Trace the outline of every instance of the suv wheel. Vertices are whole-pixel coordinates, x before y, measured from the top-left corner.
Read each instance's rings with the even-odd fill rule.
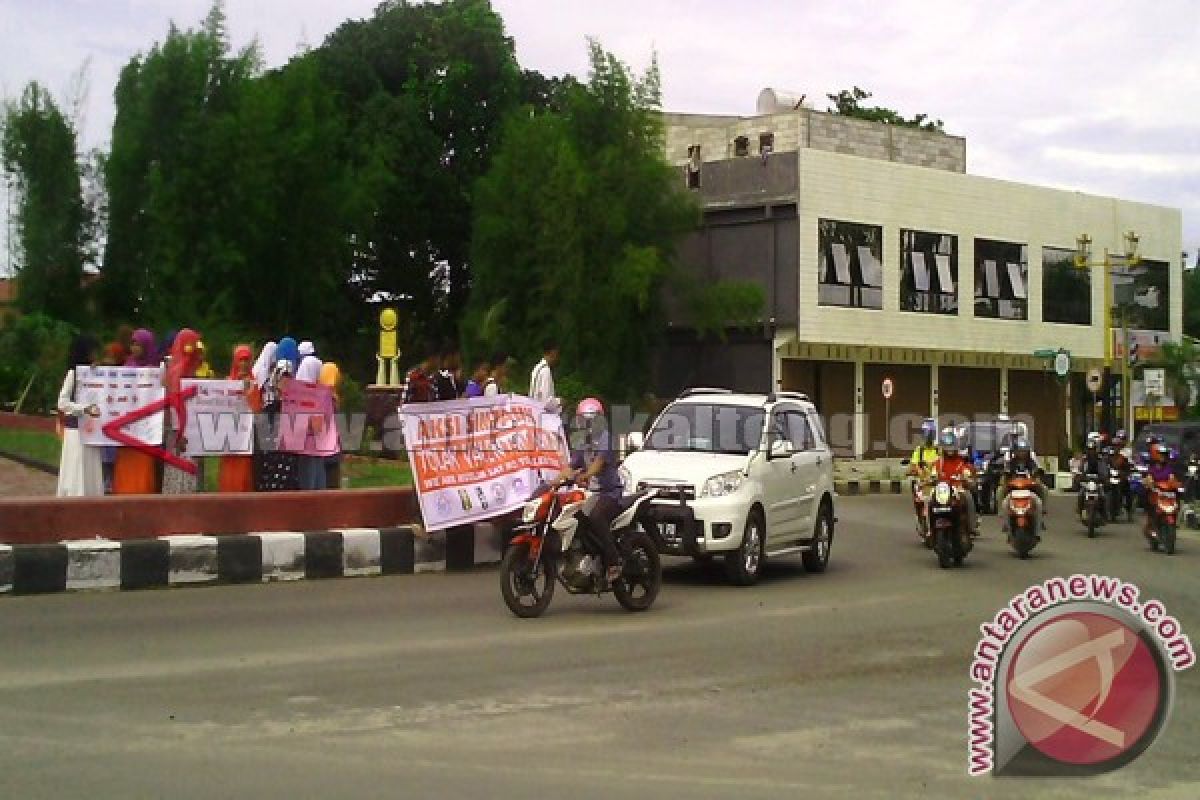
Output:
[[[725,557],[725,564],[729,579],[735,584],[743,586],[753,585],[758,580],[764,558],[765,534],[765,525],[760,511],[754,510],[749,515],[746,522],[741,543],[737,550],[727,553]]]
[[[822,504],[814,529],[814,533],[810,549],[802,554],[802,561],[807,572],[818,573],[825,571],[830,555],[834,531],[834,526],[831,510],[828,504]]]

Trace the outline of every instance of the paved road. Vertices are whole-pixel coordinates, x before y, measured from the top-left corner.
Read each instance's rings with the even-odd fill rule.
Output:
[[[611,601],[559,596],[546,619],[517,621],[501,606],[494,572],[158,591],[5,598],[0,607],[0,797],[100,798],[359,797],[575,797],[714,798],[735,797],[1200,797],[1200,669],[1181,674],[1170,728],[1149,753],[1123,771],[1077,783],[965,778],[965,719],[968,661],[981,623],[1017,592],[1036,580],[1080,570],[1118,575],[1160,597],[1200,641],[1200,536],[1188,531],[1175,558],[1150,555],[1129,526],[1118,526],[1091,542],[1066,519],[1067,498],[1054,498],[1050,538],[1030,563],[1009,556],[991,518],[985,518],[986,535],[963,570],[941,571],[911,534],[907,503],[899,497],[844,498],[831,569],[818,577],[789,560],[772,565],[766,583],[750,590],[725,586],[718,572],[681,561],[670,569],[660,603],[645,615],[627,615]]]
[[[37,470],[32,469],[9,459],[0,457],[0,497],[25,497],[55,495],[57,483],[56,476]]]

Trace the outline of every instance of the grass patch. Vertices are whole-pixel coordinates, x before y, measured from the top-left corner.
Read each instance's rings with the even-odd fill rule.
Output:
[[[56,467],[60,462],[61,442],[54,434],[38,431],[0,429],[0,451],[22,456]]]
[[[344,458],[341,468],[343,476],[348,481],[348,488],[378,488],[412,486],[412,476],[408,462],[398,460],[363,458]]]

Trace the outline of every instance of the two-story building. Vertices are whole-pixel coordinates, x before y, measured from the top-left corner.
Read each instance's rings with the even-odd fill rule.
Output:
[[[1035,447],[1054,455],[1091,420],[1094,408],[1084,375],[1105,360],[1104,270],[1074,267],[1078,239],[1087,234],[1097,257],[1128,250],[1127,232],[1136,232],[1141,263],[1116,279],[1137,289],[1126,311],[1130,327],[1175,340],[1182,334],[1182,217],[1178,209],[967,175],[964,138],[817,112],[764,91],[755,117],[665,114],[667,156],[703,207],[703,225],[680,244],[680,260],[695,280],[747,280],[761,286],[766,300],[762,322],[751,331],[730,331],[723,341],[698,339],[679,315],[657,369],[657,389],[666,395],[685,385],[726,385],[746,391],[799,390],[810,394],[828,420],[830,437],[845,455],[876,456],[910,443],[904,420],[917,416],[1030,415],[1035,421]],[[1035,351],[1069,350],[1072,374],[1062,383]],[[894,388],[889,402],[882,396],[885,377]]]

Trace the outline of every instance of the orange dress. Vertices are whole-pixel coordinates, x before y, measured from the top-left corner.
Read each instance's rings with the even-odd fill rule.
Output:
[[[254,492],[253,457],[242,455],[230,455],[220,457],[218,477],[218,492]],[[252,385],[247,394],[247,402],[252,412],[259,413],[262,408],[261,392],[257,386]]]
[[[117,448],[114,470],[112,490],[113,494],[158,494],[157,477],[157,464],[155,458],[132,447],[125,446]]]

